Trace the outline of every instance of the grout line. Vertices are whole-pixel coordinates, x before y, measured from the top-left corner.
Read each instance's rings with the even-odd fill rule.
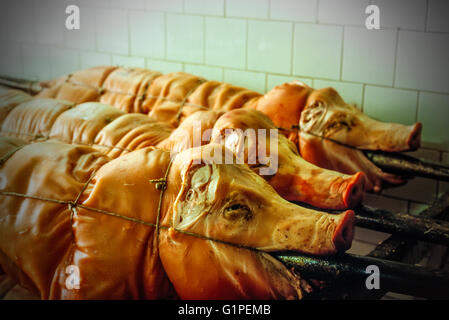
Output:
[[[396,32],[396,38],[394,56],[394,62],[393,75],[393,79],[392,86],[395,87],[396,83],[397,70],[398,66],[398,59],[399,39],[399,35],[400,29],[398,28]]]
[[[428,30],[429,14],[430,10],[429,12],[429,7],[430,5],[429,0],[426,0],[426,5],[425,16],[425,20],[424,31],[427,32]]]
[[[245,62],[244,66],[245,70],[248,70],[248,58],[249,52],[248,48],[249,48],[248,44],[249,40],[249,23],[247,19],[244,21],[246,21],[245,26],[246,24],[245,41]]]
[[[344,59],[344,55],[345,37],[345,32],[346,28],[344,27],[342,27],[342,33],[341,48],[340,55],[341,53],[340,62],[340,69],[339,80],[343,80],[343,71]]]
[[[168,31],[167,24],[168,26],[167,19],[168,21],[167,13],[165,12],[163,13],[164,21],[164,53],[163,55],[164,59],[167,59],[168,51],[168,44],[167,46],[168,40]]]
[[[270,20],[271,20],[271,1],[273,0],[267,0],[267,19]]]
[[[290,71],[289,75],[293,75],[294,71],[294,60],[296,42],[295,39],[295,33],[296,25],[294,22],[292,25],[291,48]]]
[[[416,110],[415,111],[415,122],[419,121],[418,120],[419,111],[420,105],[420,97],[421,93],[419,90],[417,93],[417,94]]]
[[[202,20],[202,25],[203,39],[202,58],[202,64],[204,65],[206,62],[206,27],[206,17],[203,17]]]
[[[130,57],[132,53],[131,48],[131,31],[130,14],[131,16],[130,10],[127,10],[127,14],[126,16],[127,22],[128,40],[128,52],[127,56],[129,56]]]
[[[360,109],[363,113],[364,112],[365,104],[365,100],[366,88],[366,84],[363,84],[362,87],[362,99]]]

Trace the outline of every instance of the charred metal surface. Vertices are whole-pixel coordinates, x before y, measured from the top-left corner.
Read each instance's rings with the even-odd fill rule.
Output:
[[[380,285],[380,290],[368,290],[363,282],[359,279],[347,277],[341,277],[336,280],[325,280],[323,276],[311,277],[317,280],[309,280],[311,284],[320,284],[314,286],[314,291],[305,297],[309,299],[370,299],[381,299],[388,291],[405,293],[409,295],[414,294],[418,296],[423,295],[416,292],[418,284],[414,283],[407,284],[416,286],[411,290],[406,292],[400,288],[392,288],[391,285],[385,285],[385,280],[381,280]],[[392,235],[387,239],[376,247],[366,258],[382,259],[381,261],[389,260],[392,262],[396,261],[404,262],[411,266],[419,262],[429,249],[429,244],[412,239],[397,235]],[[449,193],[446,193],[439,197],[437,201],[427,209],[422,211],[418,216],[426,219],[437,218],[448,221],[449,219]],[[368,276],[363,270],[351,270],[357,273],[366,280]],[[343,272],[349,271],[348,267],[334,265],[333,268],[342,268]],[[324,262],[323,268],[329,270],[329,265]],[[389,281],[388,274],[385,273],[386,281]],[[319,266],[319,262],[315,261],[314,266]],[[336,273],[331,269],[328,274]],[[388,268],[383,271],[389,272]],[[303,274],[301,270],[299,273]]]
[[[389,211],[381,209],[376,209],[362,205],[354,209],[356,216],[356,225],[362,227],[374,230],[403,236],[423,241],[446,245],[449,245],[449,222],[441,220],[435,220],[431,218],[435,215],[422,215],[414,216],[409,214],[399,213],[393,213]],[[449,203],[437,203],[434,210],[440,213],[444,212],[444,207],[449,207]],[[305,203],[293,202],[301,206],[313,209],[318,209]],[[341,211],[337,211],[322,209],[317,210],[333,213],[337,213]]]
[[[365,151],[365,153],[370,160],[384,171],[400,175],[411,176],[417,176],[440,180],[443,181],[449,181],[449,167],[439,164],[421,160],[407,155],[396,153],[392,153]]]
[[[289,267],[293,268],[306,277],[335,281],[339,283],[349,283],[353,286],[366,287],[365,283],[369,273],[366,272],[368,266],[375,266],[379,269],[380,283],[382,286],[382,290],[390,291],[427,298],[440,299],[449,299],[449,273],[439,270],[432,270],[408,264],[390,261],[376,258],[345,254],[333,256],[321,257],[315,257],[299,255],[282,255],[282,253],[275,256]]]
[[[410,264],[418,263],[429,248],[429,244],[424,244],[415,240],[408,240],[396,235],[392,235],[387,239],[376,247],[368,256],[383,259],[406,262]],[[422,211],[418,216],[424,218],[437,218],[448,221],[449,219],[449,192],[447,192],[442,195],[428,208]],[[354,288],[350,290],[351,294],[348,298],[355,299],[379,299],[388,291],[381,287],[381,290],[362,290],[359,288]],[[342,296],[348,296],[346,291],[342,292]]]
[[[431,218],[413,216],[409,214],[398,213],[394,213],[384,210],[371,208],[367,206],[361,206],[356,209],[356,223],[358,226],[384,232],[413,238],[413,239],[446,245],[449,245],[449,223],[441,220],[435,220]]]

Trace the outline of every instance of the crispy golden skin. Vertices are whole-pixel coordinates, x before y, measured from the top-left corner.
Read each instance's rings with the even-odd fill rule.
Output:
[[[231,244],[256,248],[264,251],[291,250],[314,254],[331,254],[348,248],[351,244],[354,213],[350,211],[335,215],[303,208],[285,201],[261,178],[244,165],[220,165],[195,162],[207,155],[224,155],[227,151],[221,145],[212,144],[182,152],[174,158],[168,174],[160,213],[158,209],[161,190],[148,180],[165,177],[171,161],[169,152],[147,148],[132,152],[113,160],[87,146],[70,145],[55,141],[47,141],[24,146],[9,156],[0,169],[0,264],[5,271],[44,299],[107,299],[168,298],[178,296],[182,298],[298,298],[302,296],[299,279],[280,263],[264,252],[235,247]],[[66,268],[71,265],[78,266],[80,273],[80,289],[68,289]],[[3,137],[0,142],[3,157],[17,147],[16,142]],[[158,242],[154,226],[159,214],[162,225]],[[3,192],[13,192],[17,195],[8,195]],[[22,194],[33,198],[21,197],[16,194]]]

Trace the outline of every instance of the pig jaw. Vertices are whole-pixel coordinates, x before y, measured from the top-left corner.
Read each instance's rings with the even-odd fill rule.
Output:
[[[359,171],[353,175],[349,175],[321,168],[311,163],[306,161],[296,154],[285,162],[280,154],[279,163],[279,170],[269,181],[275,190],[286,200],[307,203],[318,208],[337,210],[343,210],[349,208],[353,208],[360,204],[364,196],[365,184],[365,175]]]
[[[382,188],[383,183],[386,182],[393,184],[399,184],[404,183],[403,179],[395,175],[386,173],[376,166],[366,157],[362,151],[345,147],[330,141],[324,140],[320,138],[306,134],[301,133],[300,138],[300,151],[306,160],[320,167],[338,171],[347,174],[353,174],[357,172],[363,172],[365,176],[365,190],[370,191],[379,192]]]
[[[161,231],[160,255],[165,270],[178,295],[182,299],[272,299],[302,299],[302,293],[300,285],[300,278],[287,269],[283,264],[268,254],[237,248],[223,244],[197,239],[169,230]]]
[[[373,120],[373,125],[368,127],[366,131],[368,136],[369,144],[360,143],[358,147],[365,150],[379,150],[389,152],[400,152],[416,150],[420,147],[421,141],[422,123],[415,123],[414,125],[408,126],[392,123],[381,123]]]
[[[298,215],[297,220],[285,221],[281,221],[276,228],[272,239],[273,245],[262,248],[268,251],[299,251],[307,254],[320,255],[329,255],[348,250],[351,246],[353,238],[353,231],[355,219],[353,210],[348,210],[342,213],[332,215],[308,210],[311,212]]]

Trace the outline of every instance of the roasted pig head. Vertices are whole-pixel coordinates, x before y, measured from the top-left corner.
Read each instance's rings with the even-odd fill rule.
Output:
[[[285,129],[290,140],[298,143],[300,152],[304,159],[321,167],[331,169],[350,174],[360,171],[364,172],[367,177],[366,190],[380,191],[383,183],[400,184],[404,182],[401,177],[385,173],[365,157],[363,150],[379,150],[389,152],[400,152],[418,149],[420,142],[422,126],[420,122],[410,126],[393,123],[386,123],[375,120],[364,114],[353,105],[346,104],[334,88],[327,88],[316,90],[302,83],[293,82],[278,86],[264,96],[257,104],[256,109],[265,113],[273,120],[276,125]]]
[[[189,149],[175,156],[168,178],[168,184],[165,192],[163,225],[172,227],[160,230],[159,251],[164,269],[180,298],[198,299],[275,298],[301,298],[300,279],[278,261],[269,255],[268,252],[285,250],[316,255],[327,255],[346,250],[350,247],[353,233],[354,215],[353,211],[349,210],[339,214],[333,214],[304,208],[282,199],[269,184],[245,165],[233,164],[224,164],[227,157],[232,156],[232,152],[221,145],[209,144],[202,147]]]
[[[363,173],[358,172],[353,175],[349,175],[321,168],[305,160],[299,155],[295,145],[282,134],[271,135],[272,129],[277,133],[277,129],[268,116],[256,110],[247,108],[233,110],[226,113],[218,119],[214,126],[212,134],[212,142],[223,144],[239,156],[257,173],[261,174],[282,197],[288,200],[304,202],[320,208],[333,209],[345,209],[358,205],[363,198],[365,178]],[[266,166],[271,166],[273,170],[264,175],[262,170],[267,170]]]

